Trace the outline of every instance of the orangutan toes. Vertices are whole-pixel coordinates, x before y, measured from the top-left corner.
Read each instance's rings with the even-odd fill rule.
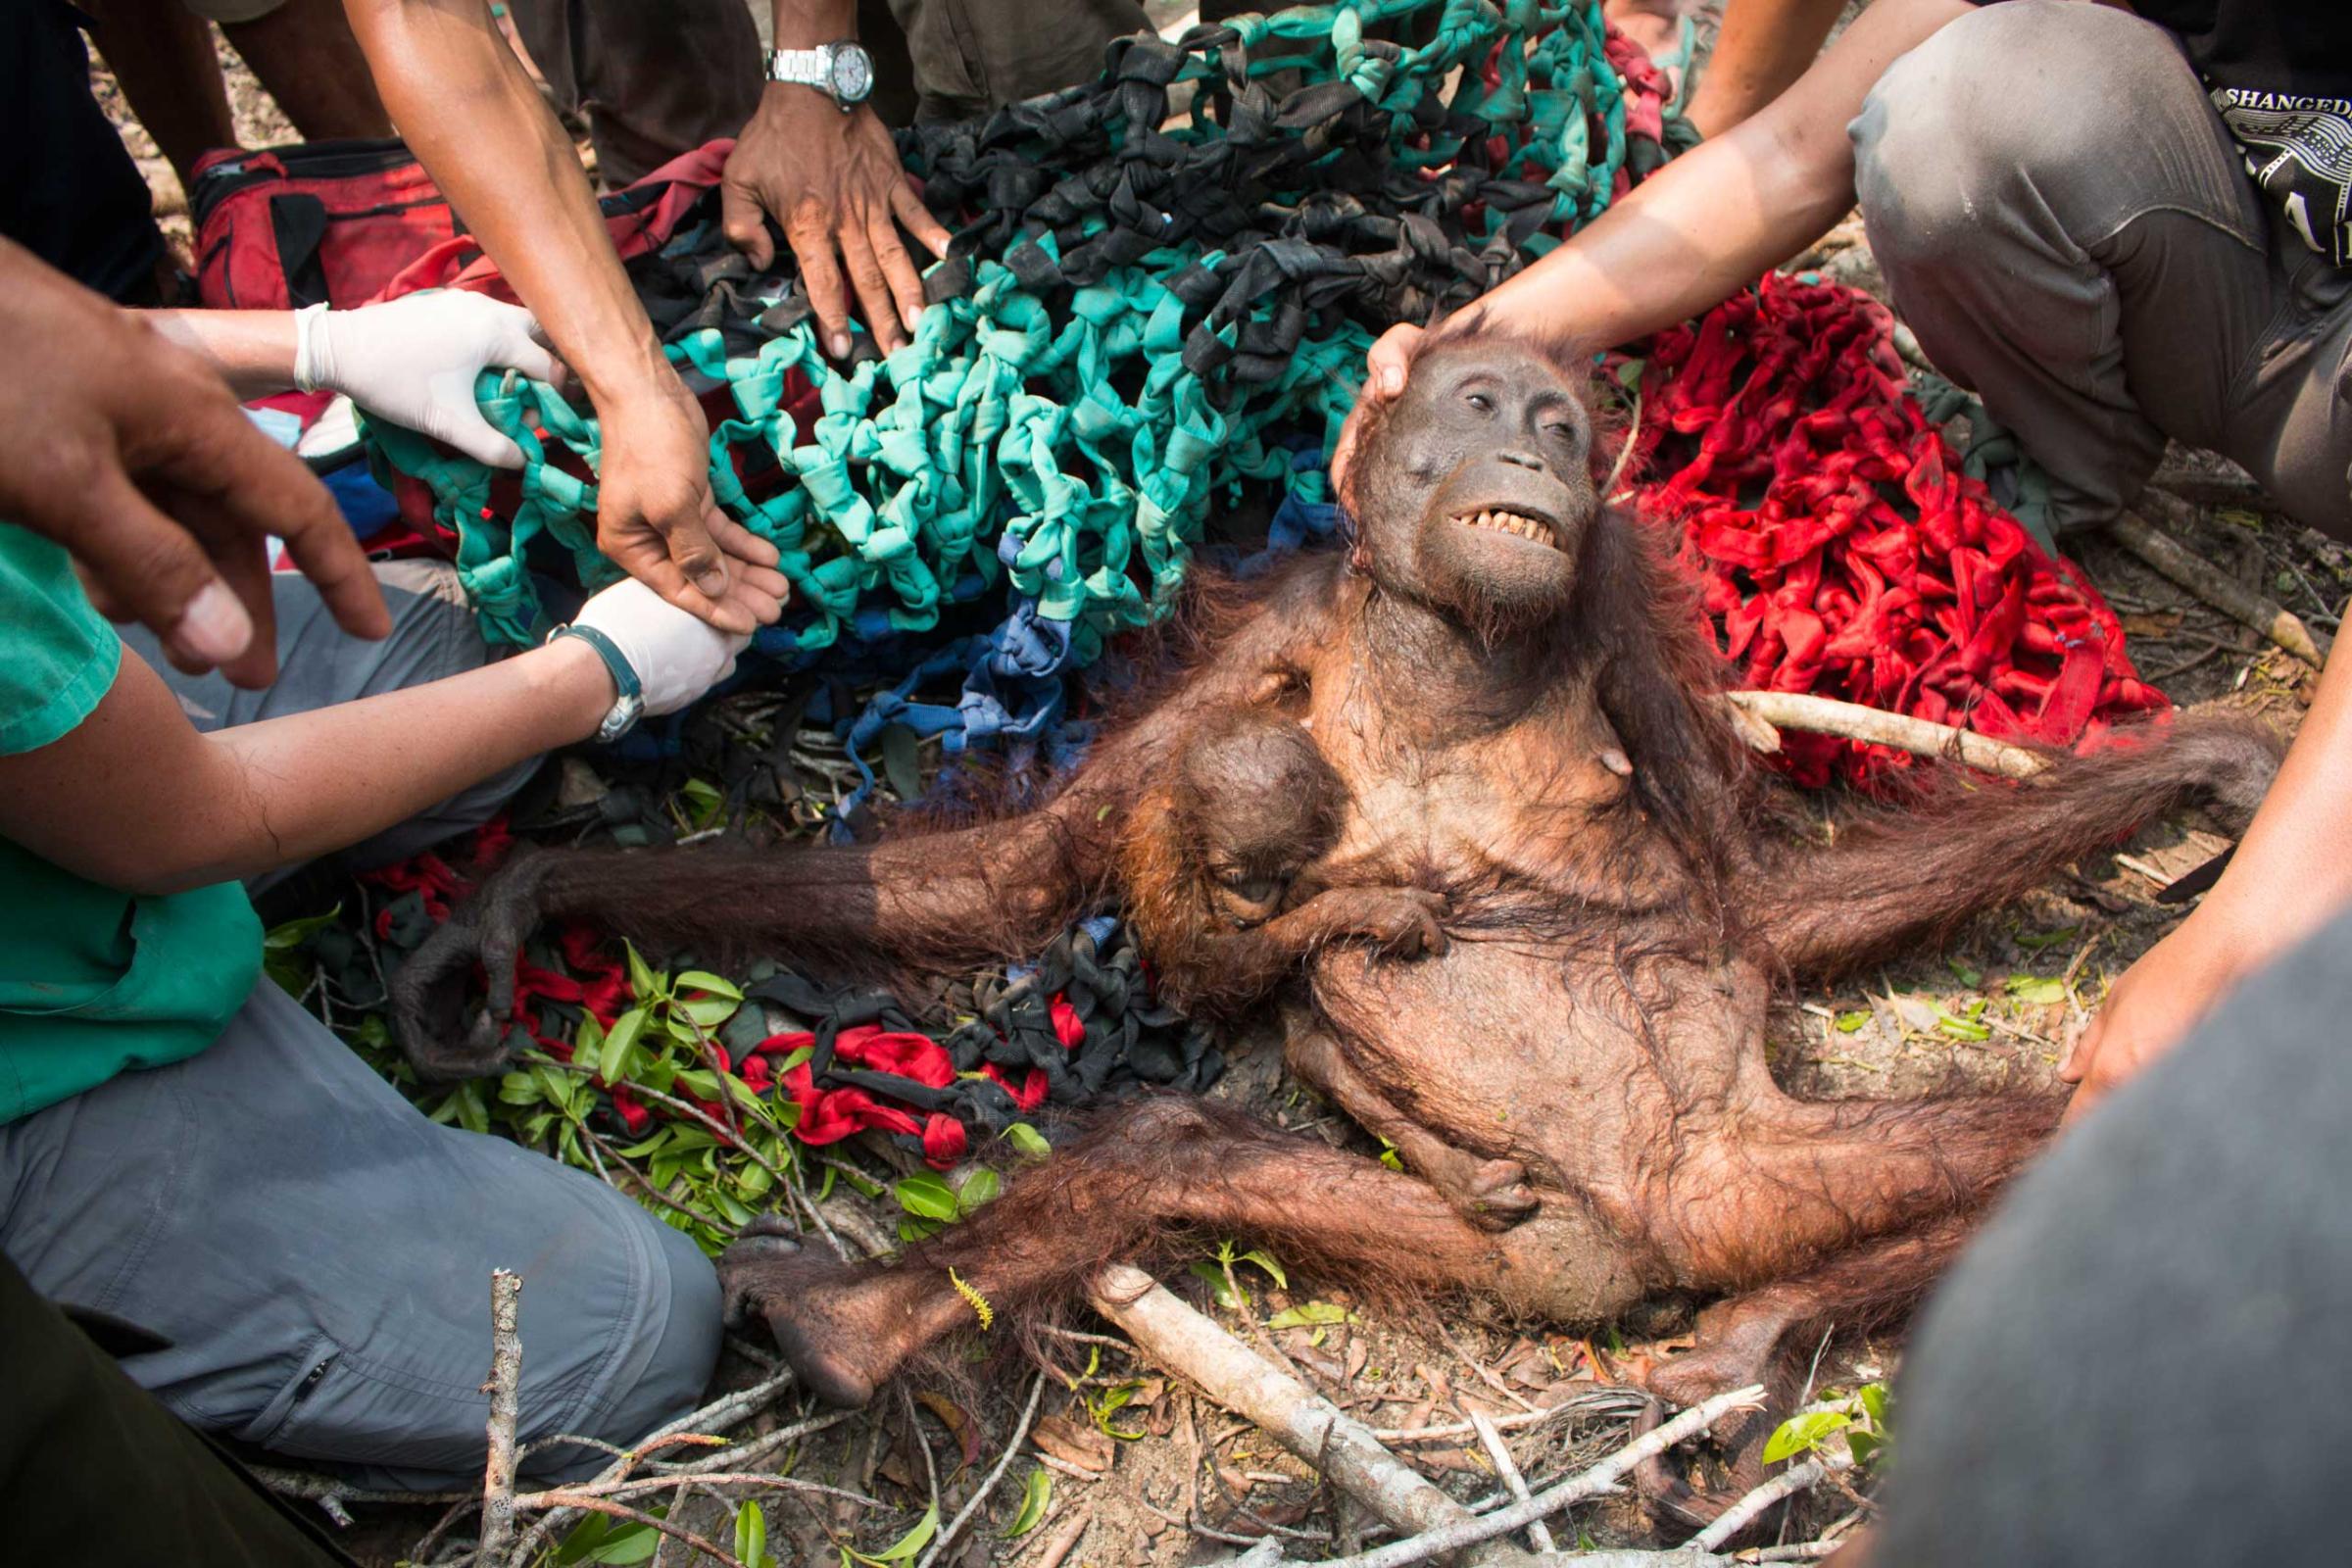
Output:
[[[876,1386],[895,1364],[895,1357],[876,1368],[870,1354],[889,1338],[860,1311],[860,1270],[808,1252],[792,1237],[760,1227],[757,1219],[716,1262],[726,1321],[729,1327],[748,1327],[755,1318],[765,1322],[785,1358],[805,1388],[827,1404],[858,1408],[869,1401]]]
[[[1440,922],[1451,909],[1446,895],[1416,887],[1350,887],[1325,891],[1312,902],[1319,907],[1326,906],[1339,922],[1337,934],[1367,938],[1391,956],[1442,956],[1447,949],[1447,938]]]
[[[1541,1200],[1527,1178],[1525,1166],[1516,1160],[1491,1159],[1475,1164],[1462,1186],[1446,1194],[1463,1215],[1486,1230],[1498,1231],[1512,1228],[1531,1217],[1541,1205]]]

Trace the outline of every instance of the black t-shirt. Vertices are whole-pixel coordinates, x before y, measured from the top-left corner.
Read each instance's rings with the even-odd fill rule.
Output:
[[[2246,160],[2247,171],[2305,243],[2339,267],[2352,266],[2352,0],[2132,0],[2132,10],[2179,36],[2211,100]]]
[[[2248,171],[2306,243],[2340,267],[2352,262],[2352,5],[2343,0],[2136,0],[2135,11],[2180,35],[2218,111],[2247,160]]]

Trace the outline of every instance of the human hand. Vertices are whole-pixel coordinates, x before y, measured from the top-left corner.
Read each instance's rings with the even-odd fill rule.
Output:
[[[845,114],[821,93],[795,84],[770,84],[728,159],[720,187],[726,238],[762,270],[772,263],[775,251],[762,218],[771,213],[789,239],[828,353],[840,360],[851,352],[845,270],[870,330],[884,353],[906,343],[924,304],[919,269],[898,237],[901,224],[936,257],[945,257],[951,235],[925,208],[907,179],[890,132],[868,106]]]
[[[2066,1124],[2078,1120],[2100,1099],[2177,1045],[2243,974],[2262,963],[2245,943],[2223,937],[2199,924],[2200,909],[2140,956],[2112,987],[2099,1012],[2081,1033],[2059,1070],[2060,1079],[2078,1086],[2063,1117]]]
[[[737,656],[749,644],[751,634],[725,632],[663,601],[655,591],[636,579],[625,579],[591,596],[571,623],[601,631],[621,653],[638,678],[646,713],[653,716],[677,711],[701,697],[732,671]],[[782,577],[770,568],[746,566],[739,572],[739,583],[770,578],[773,596],[781,596]]]
[[[194,673],[217,667],[237,686],[263,687],[275,677],[274,621],[266,540],[276,534],[347,632],[371,639],[388,635],[390,618],[365,556],[326,490],[304,466],[254,427],[223,381],[202,360],[5,240],[0,240],[0,326],[18,369],[0,384],[0,516],[55,541],[74,559],[99,610],[113,619],[138,619],[156,632],[173,665]]]
[[[650,392],[599,409],[603,456],[599,472],[598,546],[603,554],[670,603],[724,631],[745,635],[778,617],[787,591],[774,567],[779,552],[720,511],[710,485],[709,428],[700,408],[673,374],[661,369]],[[751,581],[754,567],[765,574]]]
[[[474,396],[475,380],[485,368],[513,368],[541,381],[555,381],[563,368],[539,337],[535,319],[526,310],[464,290],[436,290],[345,312],[314,307],[299,313],[294,378],[303,390],[323,388],[346,394],[368,412],[445,442],[477,461],[498,467],[519,467],[524,460],[520,448],[484,419]]]
[[[1368,410],[1394,400],[1405,387],[1410,363],[1426,333],[1424,328],[1400,322],[1384,332],[1367,353],[1366,376],[1355,403],[1344,424],[1330,464],[1333,494],[1345,499],[1345,482]]]

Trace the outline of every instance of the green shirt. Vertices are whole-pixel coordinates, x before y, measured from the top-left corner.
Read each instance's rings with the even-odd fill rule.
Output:
[[[0,836],[0,1125],[62,1101],[127,1070],[161,1065],[192,1055],[213,1043],[255,986],[261,967],[261,926],[240,885],[227,883],[165,897],[128,896],[78,877]],[[113,684],[123,656],[119,638],[84,596],[62,549],[18,527],[0,523],[0,757],[29,752],[54,743],[88,717]]]

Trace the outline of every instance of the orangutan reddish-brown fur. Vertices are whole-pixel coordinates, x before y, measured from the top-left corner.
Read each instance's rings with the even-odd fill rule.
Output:
[[[426,1073],[486,1070],[500,1055],[495,1018],[462,1029],[457,1008],[478,953],[503,1018],[517,943],[542,916],[591,919],[639,941],[948,964],[1032,951],[1092,903],[1123,895],[1172,982],[1202,1005],[1281,1004],[1294,1070],[1400,1151],[1403,1173],[1191,1100],[1150,1097],[1115,1111],[983,1211],[891,1265],[844,1266],[755,1236],[721,1261],[731,1302],[765,1318],[810,1389],[855,1403],[938,1337],[972,1321],[949,1268],[1004,1310],[1075,1293],[1093,1270],[1179,1229],[1279,1242],[1283,1257],[1424,1289],[1465,1289],[1560,1324],[1598,1324],[1666,1290],[1729,1297],[1702,1317],[1699,1347],[1650,1379],[1676,1401],[1750,1381],[1807,1325],[1859,1322],[1910,1301],[2057,1119],[2058,1101],[2034,1095],[1808,1103],[1774,1084],[1762,1049],[1772,983],[1833,972],[1938,935],[2159,814],[2203,798],[2248,812],[2276,767],[2276,743],[2238,725],[2184,716],[2014,789],[1948,777],[1910,805],[1845,825],[1826,848],[1791,832],[1713,698],[1724,677],[1692,599],[1646,530],[1598,505],[1580,386],[1537,351],[1492,339],[1430,353],[1361,445],[1349,497],[1358,531],[1349,555],[1300,558],[1251,597],[1213,606],[1192,663],[1042,808],[990,825],[842,850],[541,855],[502,876],[397,977],[405,1042]]]

